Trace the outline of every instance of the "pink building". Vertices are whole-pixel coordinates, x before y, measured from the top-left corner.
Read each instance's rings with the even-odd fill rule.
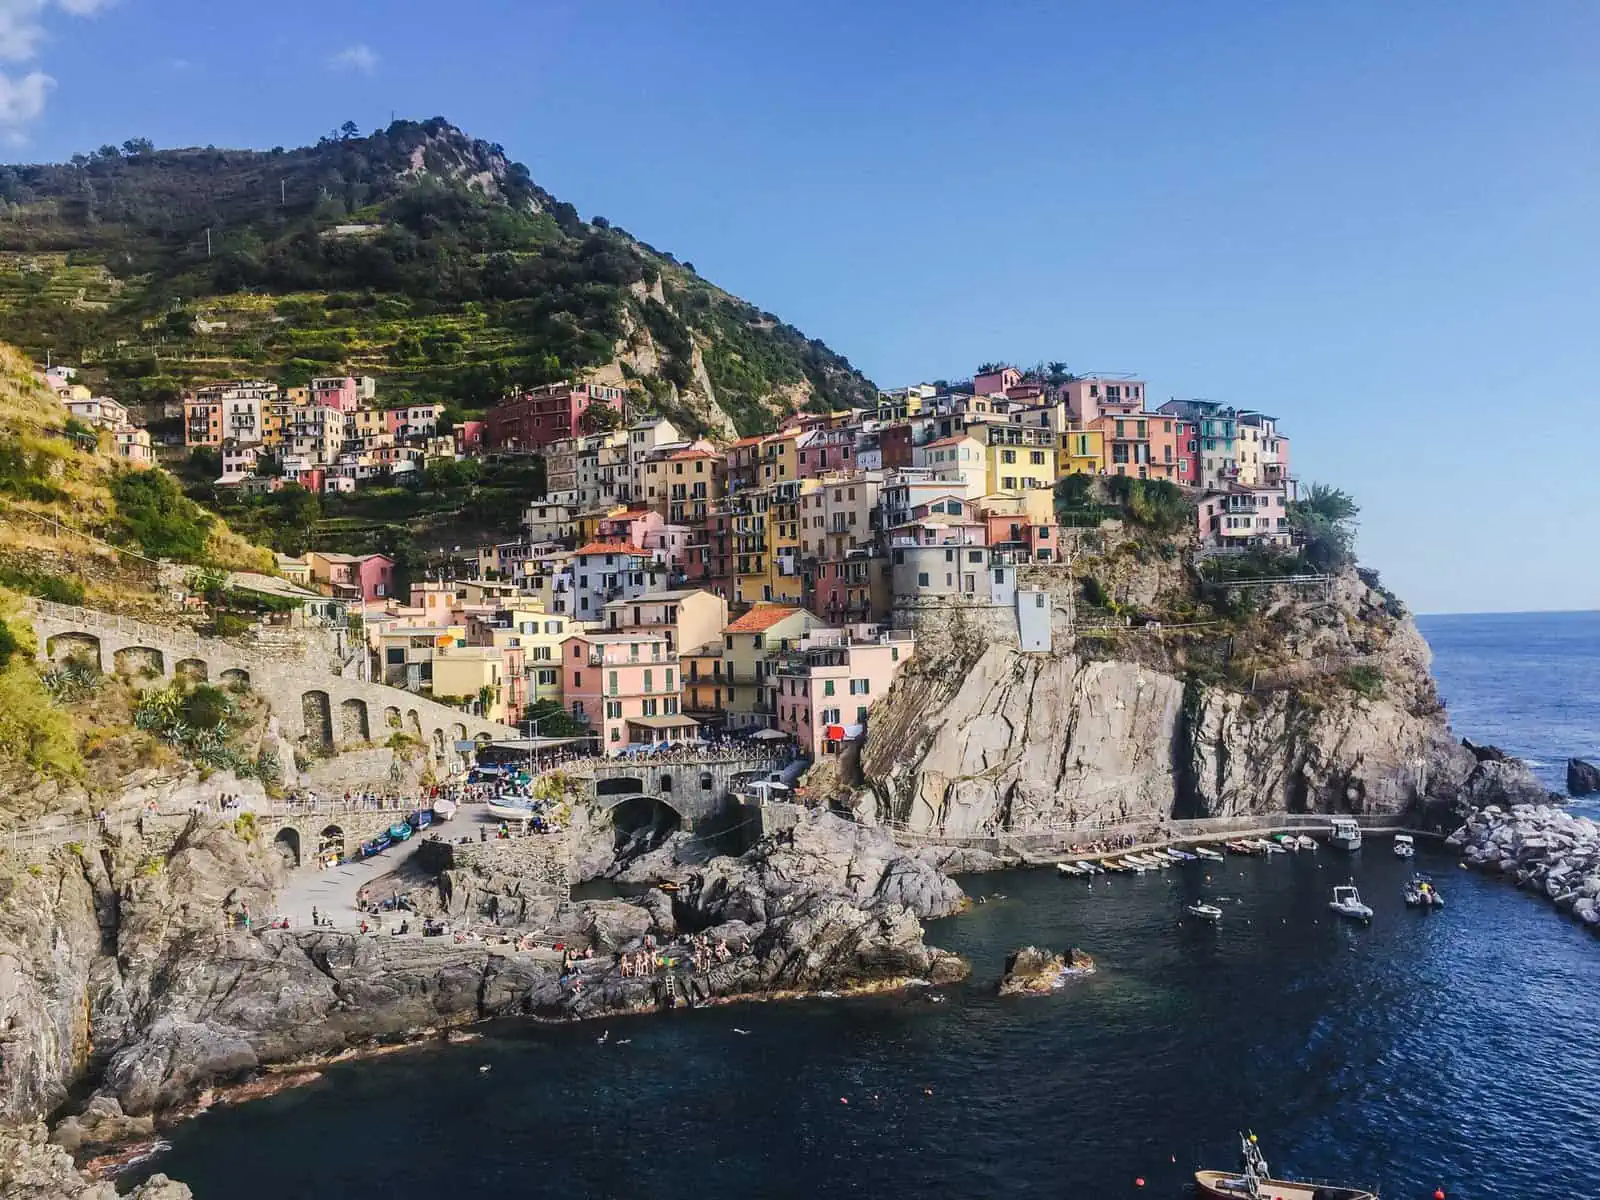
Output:
[[[456,425],[454,431],[457,453],[464,456],[480,453],[483,445],[485,423],[480,420],[463,421]]]
[[[987,512],[983,519],[987,527],[987,544],[992,548],[1015,551],[1020,562],[1046,563],[1060,561],[1061,534],[1058,524],[1036,525],[1029,522],[1025,516]]]
[[[386,410],[383,414],[386,431],[397,438],[418,437],[429,437],[435,433],[442,408],[439,404],[423,404]]]
[[[394,576],[394,561],[383,554],[353,555],[311,551],[305,556],[313,579],[324,593],[339,598],[367,601],[379,600],[393,594]]]
[[[856,467],[856,434],[854,429],[817,429],[806,432],[797,441],[797,475],[802,478],[813,477],[829,473],[848,472]]]
[[[696,736],[697,722],[679,713],[678,657],[659,634],[576,634],[562,641],[563,697],[573,717],[590,725],[603,753],[616,754],[632,747],[685,740]]]
[[[893,598],[888,557],[866,548],[849,551],[843,558],[822,560],[814,563],[809,607],[815,615],[828,622],[874,622],[886,619],[893,604]]]
[[[638,506],[597,521],[595,540],[607,543],[620,543],[643,549],[650,545],[651,535],[659,533],[666,523],[662,513],[642,506]]]
[[[1146,396],[1144,382],[1139,380],[1095,377],[1068,381],[1057,390],[1057,397],[1065,402],[1070,416],[1086,425],[1098,418],[1109,409],[1119,409],[1125,412],[1143,410]]]
[[[980,396],[1006,393],[1008,389],[1018,387],[1022,382],[1021,372],[1013,367],[1008,366],[995,371],[976,375],[974,379],[974,394]]]
[[[344,413],[355,412],[361,405],[361,390],[358,381],[352,377],[330,377],[311,380],[310,388],[313,405],[332,409]]]
[[[863,736],[872,704],[887,693],[898,669],[914,655],[915,643],[910,634],[897,631],[892,635],[868,624],[836,629],[814,629],[802,639],[797,650],[781,656],[776,667],[776,727],[794,737],[797,746],[815,760],[826,754],[837,754],[847,742]]]

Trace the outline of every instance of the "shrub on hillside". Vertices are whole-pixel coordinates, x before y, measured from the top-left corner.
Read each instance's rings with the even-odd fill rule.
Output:
[[[111,489],[117,510],[117,524],[123,537],[137,544],[148,556],[188,563],[198,562],[203,558],[213,519],[185,496],[171,477],[159,470],[126,471],[113,478]]]

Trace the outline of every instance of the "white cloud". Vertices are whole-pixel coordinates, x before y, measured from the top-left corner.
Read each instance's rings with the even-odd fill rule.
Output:
[[[43,111],[47,95],[55,85],[54,79],[37,69],[17,78],[0,71],[0,128],[13,142],[22,127],[36,119]]]
[[[0,0],[0,61],[19,63],[29,62],[36,58],[46,37],[45,18],[52,5],[68,15],[90,17],[113,4],[117,0]],[[42,114],[47,96],[56,81],[38,69],[18,77],[0,71],[0,138],[15,145],[23,139],[23,128]]]
[[[375,73],[379,59],[378,54],[364,43],[356,43],[333,55],[328,61],[331,68],[369,76]]]

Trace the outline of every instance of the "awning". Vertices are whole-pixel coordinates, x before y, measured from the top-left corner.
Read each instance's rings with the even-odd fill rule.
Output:
[[[643,716],[626,718],[626,724],[655,729],[692,729],[698,727],[699,722],[687,716],[678,715],[676,716]]]
[[[791,736],[787,733],[780,730],[769,728],[765,728],[755,732],[750,735],[752,739],[767,740],[782,739],[786,739]]]
[[[843,727],[839,725],[829,725],[824,727],[824,739],[832,741],[843,741],[846,735]]]

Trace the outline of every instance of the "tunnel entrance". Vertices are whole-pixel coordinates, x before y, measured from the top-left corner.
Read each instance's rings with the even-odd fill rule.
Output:
[[[615,833],[615,844],[618,862],[625,862],[657,848],[669,837],[682,827],[681,815],[669,805],[653,797],[638,794],[620,802],[611,809],[611,818]]]

